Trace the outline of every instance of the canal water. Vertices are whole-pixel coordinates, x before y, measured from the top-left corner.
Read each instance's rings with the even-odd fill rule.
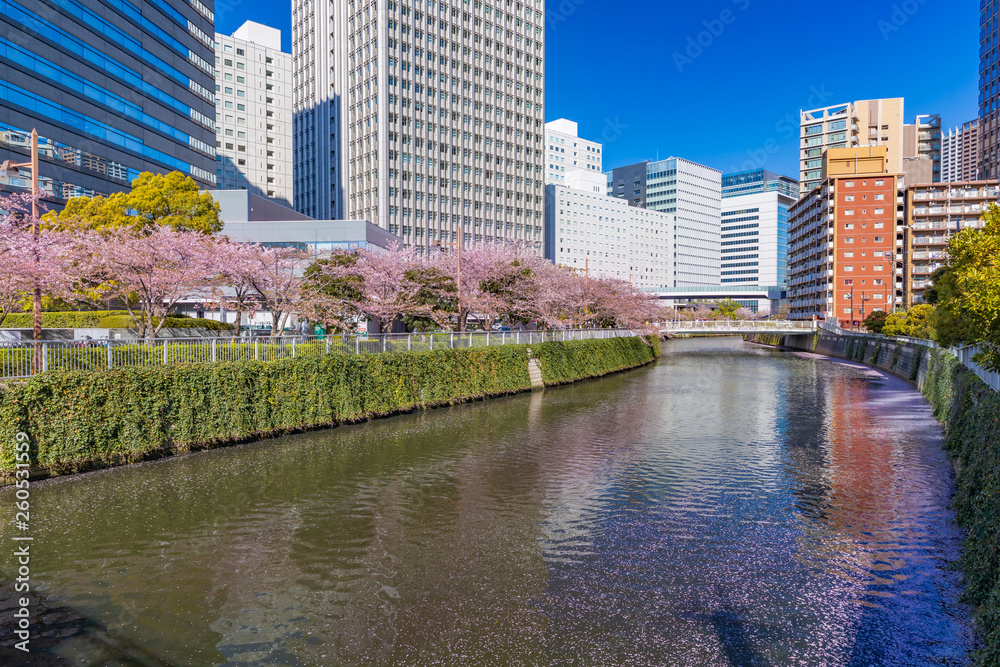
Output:
[[[954,565],[962,539],[948,507],[954,477],[926,401],[904,383],[858,365],[771,350],[734,339],[694,339],[666,343],[662,360],[652,366],[596,381],[46,482],[33,487],[31,582],[38,592],[31,648],[37,664],[66,664],[471,665],[964,665],[976,643]],[[5,553],[0,600],[5,650],[9,647],[14,567]],[[13,493],[0,490],[3,548],[10,554]]]

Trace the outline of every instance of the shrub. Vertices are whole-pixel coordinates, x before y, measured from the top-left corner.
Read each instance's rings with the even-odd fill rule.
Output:
[[[42,328],[105,328],[100,323],[102,319],[115,316],[123,316],[128,317],[127,311],[67,311],[63,312],[42,312]],[[33,327],[33,313],[15,313],[8,315],[3,324],[3,328],[10,328],[29,329]]]
[[[882,334],[888,315],[885,311],[880,310],[871,312],[864,320],[863,325],[868,331],[874,334]]]
[[[200,328],[212,331],[232,331],[233,326],[213,320],[170,315],[166,319],[164,328]],[[122,315],[116,315],[105,317],[100,320],[99,328],[118,329],[135,329],[135,324],[131,316],[126,313]]]

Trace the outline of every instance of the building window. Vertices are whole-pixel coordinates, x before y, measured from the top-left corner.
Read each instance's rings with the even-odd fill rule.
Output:
[[[844,183],[845,187],[853,187],[855,186],[855,182],[853,181],[845,181]]]

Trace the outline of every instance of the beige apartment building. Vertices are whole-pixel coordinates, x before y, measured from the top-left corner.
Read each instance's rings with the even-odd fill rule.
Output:
[[[1000,199],[1000,182],[993,180],[949,183],[940,183],[908,186],[905,192],[906,255],[908,269],[906,273],[904,302],[907,307],[924,302],[923,297],[924,291],[930,284],[930,277],[947,262],[947,242],[953,234],[966,229],[983,227],[981,216],[988,206]]]
[[[918,115],[913,124],[904,124],[904,98],[886,98],[851,102],[800,112],[800,192],[807,193],[822,182],[823,155],[826,150],[864,146],[880,146],[886,148],[887,173],[906,174],[910,183],[940,180],[940,149],[941,137],[940,118],[936,115]]]

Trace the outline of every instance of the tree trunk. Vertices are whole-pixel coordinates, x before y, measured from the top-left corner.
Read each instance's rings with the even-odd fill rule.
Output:
[[[240,336],[241,332],[241,327],[242,315],[243,311],[241,302],[237,302],[236,321],[234,327],[234,332],[233,337],[236,338]]]

